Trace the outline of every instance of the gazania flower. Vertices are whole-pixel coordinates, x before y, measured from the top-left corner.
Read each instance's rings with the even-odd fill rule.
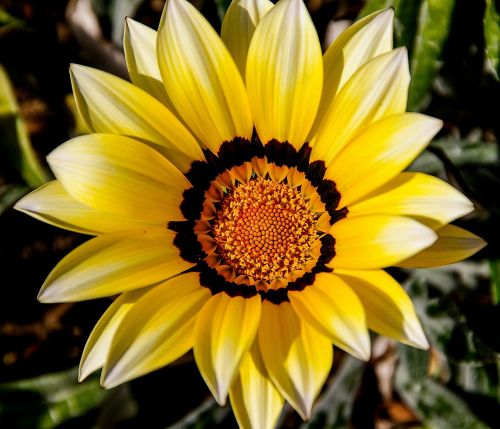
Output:
[[[372,14],[349,28],[322,54],[315,29],[302,0],[280,0],[275,6],[268,0],[234,0],[224,19],[221,39],[187,0],[168,0],[158,33],[129,19],[125,30],[125,54],[132,83],[87,67],[72,66],[71,74],[78,110],[94,133],[69,140],[47,157],[56,179],[20,200],[17,209],[56,226],[96,236],[66,256],[49,275],[38,297],[43,302],[75,301],[118,295],[92,332],[81,359],[80,379],[102,367],[102,385],[109,388],[166,365],[192,349],[204,380],[220,405],[229,396],[240,427],[273,428],[285,399],[306,419],[330,370],[334,345],[364,360],[371,356],[368,329],[420,348],[429,347],[407,294],[383,268],[391,266],[413,267],[446,264],[466,258],[484,245],[480,238],[447,223],[473,210],[467,199],[441,180],[423,174],[402,172],[440,129],[441,121],[417,113],[405,113],[409,78],[406,50],[392,48],[392,10]]]

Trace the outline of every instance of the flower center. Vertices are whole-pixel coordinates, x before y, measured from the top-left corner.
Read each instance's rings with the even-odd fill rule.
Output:
[[[232,189],[223,199],[212,222],[212,235],[216,242],[217,252],[221,257],[222,263],[230,266],[236,274],[250,277],[257,282],[261,281],[270,282],[278,278],[287,279],[292,272],[301,270],[312,259],[311,249],[318,237],[316,228],[317,216],[311,209],[309,201],[305,200],[297,188],[293,188],[285,183],[278,183],[267,178],[259,177]]]
[[[205,150],[206,161],[195,161],[186,175],[193,186],[185,190],[180,208],[186,221],[170,221],[166,227],[177,233],[174,241],[183,259],[194,264],[192,270],[200,273],[200,284],[215,294],[223,292],[230,296],[249,298],[258,294],[265,300],[277,304],[289,301],[288,292],[301,290],[313,284],[317,273],[332,271],[327,265],[335,255],[335,240],[330,233],[333,224],[347,215],[347,209],[338,207],[341,196],[332,180],[325,179],[326,167],[323,161],[308,161],[311,150],[307,142],[298,150],[286,142],[270,141],[263,145],[255,135],[251,141],[239,138],[223,143],[216,155]]]

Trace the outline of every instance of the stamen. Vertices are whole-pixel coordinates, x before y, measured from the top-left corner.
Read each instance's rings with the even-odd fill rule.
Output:
[[[256,282],[263,282],[286,285],[287,280],[293,272],[302,271],[305,266],[316,259],[313,247],[318,238],[318,231],[316,227],[319,215],[315,213],[309,201],[302,196],[299,189],[264,177],[258,177],[229,190],[217,210],[216,218],[211,221],[213,237],[219,254],[223,263],[232,268],[236,275],[250,277]]]

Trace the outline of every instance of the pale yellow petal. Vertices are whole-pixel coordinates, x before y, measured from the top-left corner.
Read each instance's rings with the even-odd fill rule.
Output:
[[[368,61],[377,56],[392,50],[393,46],[393,26],[394,10],[386,9],[369,15],[358,21],[342,32],[328,48],[323,56],[324,70],[324,80],[322,97],[316,120],[318,125],[332,103],[336,94],[340,91],[349,78]]]
[[[183,174],[173,165],[157,152],[149,147],[131,138],[108,134],[91,134],[75,138],[63,144],[50,153],[47,159],[52,170],[67,192],[80,202],[97,210],[109,213],[113,213],[147,222],[161,223],[165,225],[172,220],[184,220],[180,208],[183,197],[183,192],[191,186]]]
[[[261,298],[259,294],[249,298],[239,296],[231,297],[225,293],[220,293],[213,296],[202,309],[196,321],[194,336],[194,356],[200,372],[212,393],[220,405],[225,404],[230,385],[235,380],[240,366],[254,340],[259,325],[261,310]]]
[[[171,279],[153,288],[139,300],[127,314],[119,326],[113,338],[108,357],[102,372],[101,383],[104,387],[109,388],[158,369],[177,359],[187,352],[193,345],[193,331],[196,317],[199,311],[210,297],[210,291],[199,284],[199,275],[195,273],[189,273]]]
[[[164,105],[141,89],[122,79],[108,73],[88,67],[72,64],[70,72],[76,103],[79,111],[89,127],[93,132],[118,134],[145,140],[152,143],[155,148],[163,149],[171,162],[183,171],[187,171],[194,160],[205,160],[199,145],[189,132],[174,115]]]
[[[156,45],[157,32],[149,27],[128,17],[125,19],[124,40],[124,50],[127,67],[131,81],[137,86],[147,92],[168,107],[169,110],[173,112],[171,101],[169,99],[163,84],[156,54]]]
[[[380,214],[401,215],[427,219],[426,225],[432,224],[433,228],[441,226],[467,214],[474,210],[472,202],[457,190],[445,182],[435,177],[420,173],[403,172],[353,205],[349,205],[349,216]]]
[[[114,214],[103,213],[84,205],[73,198],[68,194],[57,180],[54,180],[33,191],[18,201],[14,208],[31,216],[37,219],[55,226],[80,233],[95,235],[107,232],[135,229],[141,228],[145,223],[132,218],[128,218]]]
[[[245,77],[246,63],[248,49],[254,32],[261,19],[273,7],[273,3],[268,0],[233,0],[227,10],[222,23],[221,33],[221,37],[228,48],[243,78]]]
[[[298,149],[303,145],[312,126],[320,100],[323,81],[323,69],[320,43],[313,23],[302,0],[281,0],[262,20],[256,29],[249,47],[246,70],[246,81],[248,94],[257,132],[261,140],[264,144],[273,139],[289,143]]]
[[[334,270],[338,277],[344,280],[347,285],[357,294],[365,309],[367,321],[369,328],[380,334],[394,338],[399,341],[423,349],[428,349],[429,345],[410,299],[402,287],[388,274],[381,270],[372,271]]]
[[[416,156],[423,150],[442,126],[442,121],[417,113],[407,113],[399,115],[395,115],[377,122],[366,129],[345,147],[327,166],[326,178],[334,180],[341,195],[340,206],[350,205],[396,176],[413,161]]]
[[[311,408],[331,368],[333,356],[333,351],[330,341],[306,323],[301,321],[293,309],[290,303],[286,302],[277,305],[263,300],[261,325],[259,329],[258,337],[260,349],[265,367],[274,384],[291,405],[296,409],[303,419],[308,419],[311,415]]]
[[[79,370],[79,382],[86,378],[93,372],[103,367],[110,349],[112,339],[118,327],[128,312],[142,296],[150,290],[150,286],[136,290],[123,293],[111,304],[107,310],[99,320],[92,331],[87,341],[82,354]]]
[[[335,238],[335,255],[328,265],[334,268],[357,269],[376,269],[394,265],[407,258],[430,246],[436,241],[437,237],[433,230],[410,218],[398,216],[380,215],[348,217],[335,223],[331,228],[329,233]]]
[[[468,231],[453,225],[446,225],[436,231],[438,235],[438,239],[433,245],[409,258],[402,261],[397,264],[398,266],[411,268],[424,267],[434,267],[456,263],[471,256],[483,248],[487,244],[484,240]]]
[[[258,344],[256,340],[241,365],[239,375],[232,385],[229,393],[232,407],[240,429],[274,429],[283,407],[284,401],[283,397],[272,383],[263,363],[261,353]]]
[[[240,74],[227,48],[217,34],[203,16],[187,0],[169,0],[164,10],[159,29],[157,43],[159,66],[167,93],[174,105],[176,110],[197,137],[211,150],[216,154],[222,142],[231,140],[236,136],[251,139],[253,126],[245,88]]]
[[[124,291],[136,289],[154,284],[176,275],[190,268],[193,264],[185,261],[181,258],[178,249],[173,243],[176,234],[164,228],[158,228],[127,232],[120,232],[104,234],[88,241],[71,252],[59,262],[49,275],[42,287],[38,299],[45,303],[76,301],[111,296]]]
[[[322,273],[317,275],[313,284],[300,291],[290,291],[288,294],[293,307],[299,316],[324,335],[330,338],[335,345],[363,360],[369,360],[371,352],[370,340],[366,323],[365,312],[359,299],[345,283],[342,279],[331,273]]]
[[[385,117],[404,112],[406,107],[408,88],[410,79],[407,53],[405,49],[400,48],[376,57],[366,63],[348,80],[329,106],[324,115],[311,142],[313,146],[311,160],[323,160],[328,165],[342,148],[369,125]]]

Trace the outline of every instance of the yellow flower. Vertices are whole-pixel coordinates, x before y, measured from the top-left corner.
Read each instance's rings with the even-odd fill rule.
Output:
[[[302,0],[280,0],[275,6],[268,0],[233,0],[224,20],[221,40],[200,13],[186,0],[168,0],[158,33],[129,19],[125,31],[125,53],[132,84],[104,72],[81,66],[71,66],[71,76],[78,109],[93,133],[70,140],[53,151],[47,159],[57,179],[23,198],[16,206],[21,211],[56,226],[96,236],[66,256],[49,275],[38,297],[43,302],[76,301],[120,294],[94,328],[83,353],[80,379],[102,367],[102,385],[109,388],[164,366],[192,349],[200,372],[220,405],[229,396],[241,428],[273,428],[285,399],[306,419],[310,416],[312,406],[332,366],[332,343],[362,359],[370,359],[369,329],[423,349],[429,346],[407,294],[382,268],[390,266],[414,267],[447,264],[466,258],[483,246],[483,240],[449,223],[474,209],[469,200],[441,180],[422,174],[402,172],[440,129],[441,121],[416,113],[405,113],[409,76],[406,50],[392,48],[392,10],[372,14],[347,29],[323,55],[315,29]]]

